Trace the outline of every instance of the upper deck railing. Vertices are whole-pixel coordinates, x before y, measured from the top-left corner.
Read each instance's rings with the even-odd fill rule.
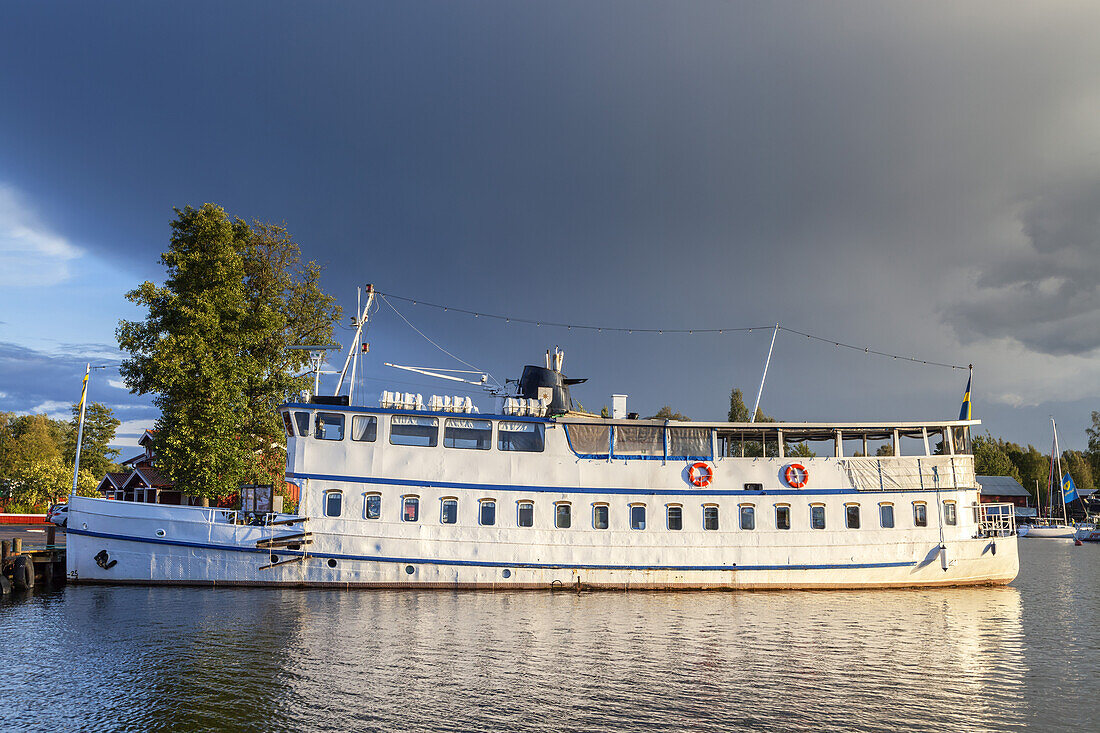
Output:
[[[373,436],[374,418],[362,414],[371,413],[380,418],[389,414],[389,422],[415,420],[424,431],[479,430],[486,433],[485,440],[490,442],[492,433],[505,423],[513,433],[520,422],[535,425],[563,424],[570,448],[581,458],[625,458],[714,460],[727,457],[826,458],[872,457],[876,460],[893,457],[925,457],[970,455],[971,428],[981,421],[962,421],[878,423],[722,423],[660,420],[615,420],[575,413],[556,418],[521,417],[486,414],[465,417],[439,412],[292,403],[281,406],[287,436],[342,440],[349,425],[353,440],[371,442],[373,438],[360,436],[363,429]],[[438,445],[437,439],[427,445]]]
[[[862,491],[927,490],[965,488],[973,488],[977,485],[972,456],[928,456],[924,457],[858,457],[841,459],[840,464],[847,474],[851,487]]]

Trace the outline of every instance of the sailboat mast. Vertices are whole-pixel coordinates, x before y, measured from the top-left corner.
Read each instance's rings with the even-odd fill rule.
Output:
[[[1065,495],[1062,488],[1062,479],[1063,475],[1060,457],[1060,448],[1058,444],[1058,439],[1055,421],[1052,416],[1052,423],[1054,435],[1054,447],[1057,464],[1057,479],[1060,498],[1061,496],[1063,511],[1063,520],[1068,525],[1068,517],[1065,499]]]

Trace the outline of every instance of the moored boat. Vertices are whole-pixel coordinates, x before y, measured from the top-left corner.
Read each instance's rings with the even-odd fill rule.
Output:
[[[545,366],[525,366],[515,394],[504,398],[490,414],[481,414],[469,399],[384,392],[377,406],[354,406],[350,395],[313,397],[279,407],[287,438],[286,478],[301,489],[297,514],[250,517],[239,511],[72,497],[69,524],[68,576],[75,582],[352,587],[529,588],[855,588],[1009,583],[1019,571],[1013,505],[980,503],[969,433],[979,421],[820,423],[733,423],[630,419],[620,408],[609,419],[574,410],[569,387],[581,381],[564,377],[560,354],[547,354]],[[871,446],[885,443],[891,455],[872,455]]]

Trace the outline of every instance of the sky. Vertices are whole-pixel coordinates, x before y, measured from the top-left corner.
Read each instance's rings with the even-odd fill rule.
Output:
[[[1091,410],[1100,410],[1100,9],[1095,2],[1006,3],[752,2],[359,2],[318,3],[7,3],[0,24],[0,410],[68,415],[86,362],[117,365],[116,323],[143,315],[124,296],[144,280],[161,281],[173,208],[212,202],[243,219],[285,223],[308,257],[326,265],[323,284],[352,313],[358,286],[371,282],[383,293],[518,319],[641,329],[727,329],[774,324],[874,350],[974,368],[973,413],[993,435],[1046,449],[1054,415],[1063,447],[1084,448]],[[560,345],[568,376],[590,378],[573,397],[594,410],[621,392],[644,417],[666,404],[697,420],[723,420],[734,385],[754,397],[772,337],[769,329],[717,334],[624,334],[506,323],[389,299],[372,317],[360,401],[372,402],[383,388],[444,395],[451,384],[387,368],[382,363],[465,369],[451,354],[504,382]],[[968,373],[840,348],[780,330],[760,405],[765,412],[792,421],[939,420],[956,418]],[[130,395],[113,367],[94,372],[90,394],[124,420],[117,442],[130,447],[157,416],[147,396]],[[470,388],[484,411],[493,403]]]

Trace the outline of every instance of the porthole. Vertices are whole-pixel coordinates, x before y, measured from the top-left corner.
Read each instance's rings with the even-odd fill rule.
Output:
[[[87,523],[82,523],[82,528],[86,530],[88,527]]]
[[[410,575],[411,575],[415,572],[415,568],[411,565],[407,565],[405,568],[405,572]]]
[[[157,537],[163,537],[167,534],[166,533],[164,529],[157,529],[155,533]]]
[[[275,564],[279,562],[279,556],[274,554],[270,554],[270,560],[271,564]]]
[[[504,578],[508,578],[512,575],[510,569],[505,569],[501,572]]]
[[[327,561],[328,567],[333,568],[337,567],[337,561],[331,558]]]

